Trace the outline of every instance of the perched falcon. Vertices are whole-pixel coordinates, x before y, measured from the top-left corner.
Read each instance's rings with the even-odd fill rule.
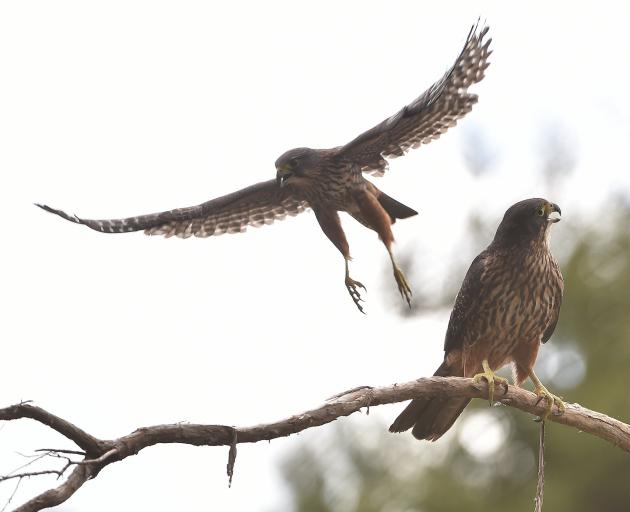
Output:
[[[470,111],[479,98],[468,92],[468,87],[481,80],[488,65],[490,39],[483,42],[489,28],[471,28],[463,49],[453,65],[444,76],[410,104],[345,145],[329,149],[296,148],[285,153],[276,160],[276,179],[265,181],[196,206],[122,219],[93,220],[76,217],[44,205],[39,206],[66,219],[105,233],[120,233],[142,230],[149,235],[177,236],[183,238],[194,236],[201,237],[245,231],[247,226],[260,226],[312,208],[321,228],[345,258],[345,284],[354,302],[361,312],[359,288],[366,288],[349,276],[348,263],[350,258],[349,247],[338,215],[339,211],[346,212],[367,227],[377,232],[388,251],[399,290],[404,299],[410,304],[411,290],[392,253],[393,236],[391,226],[397,219],[405,219],[418,213],[387,195],[363,177],[365,173],[382,175],[387,168],[387,159],[404,155],[407,150],[436,139]]]
[[[547,403],[546,418],[556,403],[560,412],[564,412],[565,406],[561,399],[547,390],[536,376],[533,369],[540,345],[550,338],[557,324],[563,293],[563,277],[548,245],[551,225],[559,220],[560,208],[546,200],[537,198],[520,201],[507,210],[491,244],[473,260],[457,296],[446,333],[444,361],[433,375],[471,377],[478,383],[482,380],[488,381],[489,398],[492,403],[495,383],[507,386],[507,380],[495,375],[494,371],[511,362],[513,368],[515,385],[519,385],[529,376],[534,384],[536,394]],[[413,427],[412,434],[418,439],[437,440],[449,429],[471,400],[467,398],[432,398],[428,399],[414,399],[390,426],[390,432],[403,432]]]

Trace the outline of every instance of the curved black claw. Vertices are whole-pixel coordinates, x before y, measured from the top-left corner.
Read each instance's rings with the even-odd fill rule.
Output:
[[[346,277],[345,282],[346,287],[353,301],[361,313],[365,314],[364,308],[360,304],[363,300],[360,293],[357,288],[361,288],[366,291],[367,291],[366,287],[360,282],[356,281],[349,277]]]

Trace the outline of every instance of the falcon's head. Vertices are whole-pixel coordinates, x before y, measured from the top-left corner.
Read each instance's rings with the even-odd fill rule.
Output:
[[[293,186],[298,186],[307,184],[312,174],[320,171],[322,167],[321,162],[322,157],[320,151],[309,148],[297,148],[288,151],[283,154],[276,160],[275,165],[277,171],[276,178],[279,186],[283,187],[289,184]]]
[[[506,212],[501,223],[498,228],[493,242],[506,245],[547,241],[551,224],[560,221],[561,210],[558,205],[541,198],[533,198],[518,202],[510,207]]]

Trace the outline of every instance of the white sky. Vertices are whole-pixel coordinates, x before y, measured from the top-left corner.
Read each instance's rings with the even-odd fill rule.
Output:
[[[530,2],[516,10],[513,2],[320,2],[307,5],[299,2],[132,2],[3,2],[0,6],[0,130],[1,210],[5,221],[2,257],[0,406],[28,398],[101,438],[119,437],[141,426],[182,421],[246,425],[278,419],[320,403],[326,396],[362,384],[387,384],[429,374],[440,362],[447,314],[401,320],[385,303],[383,268],[387,256],[375,234],[344,218],[352,254],[351,275],[368,286],[366,316],[359,315],[344,289],[342,258],[320,231],[311,213],[242,235],[210,239],[168,240],[135,234],[106,236],[60,220],[31,205],[39,201],[90,218],[122,217],[195,204],[276,175],[273,162],[284,150],[297,146],[328,147],[342,144],[398,110],[441,76],[459,52],[470,27],[479,16],[490,24],[494,52],[486,79],[475,87],[481,101],[460,126],[435,142],[391,163],[390,171],[377,185],[421,214],[394,226],[401,247],[416,244],[418,263],[438,285],[471,210],[497,223],[507,206],[526,197],[550,195],[536,172],[545,126],[560,126],[576,149],[579,167],[565,189],[553,191],[566,219],[593,213],[610,192],[630,192],[630,80],[627,69],[630,46],[625,3]],[[318,433],[307,433],[290,439],[239,447],[234,486],[228,490],[225,474],[227,448],[156,447],[106,469],[71,499],[65,510],[268,510],[286,497],[275,468],[281,454]],[[0,426],[0,474],[24,462],[15,452],[69,444],[37,424],[22,421]],[[466,172],[460,151],[466,135],[481,130],[497,160],[490,174],[478,180]],[[55,483],[51,477],[23,484],[14,504]],[[394,417],[400,406],[379,409],[386,421]],[[0,485],[0,504],[13,487]]]

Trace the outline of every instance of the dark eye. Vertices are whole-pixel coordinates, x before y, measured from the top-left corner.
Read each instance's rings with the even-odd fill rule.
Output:
[[[299,167],[299,162],[297,158],[294,158],[290,160],[290,166],[295,169],[295,168]]]
[[[545,210],[542,205],[536,210],[536,214],[539,216],[544,216],[545,214]]]

